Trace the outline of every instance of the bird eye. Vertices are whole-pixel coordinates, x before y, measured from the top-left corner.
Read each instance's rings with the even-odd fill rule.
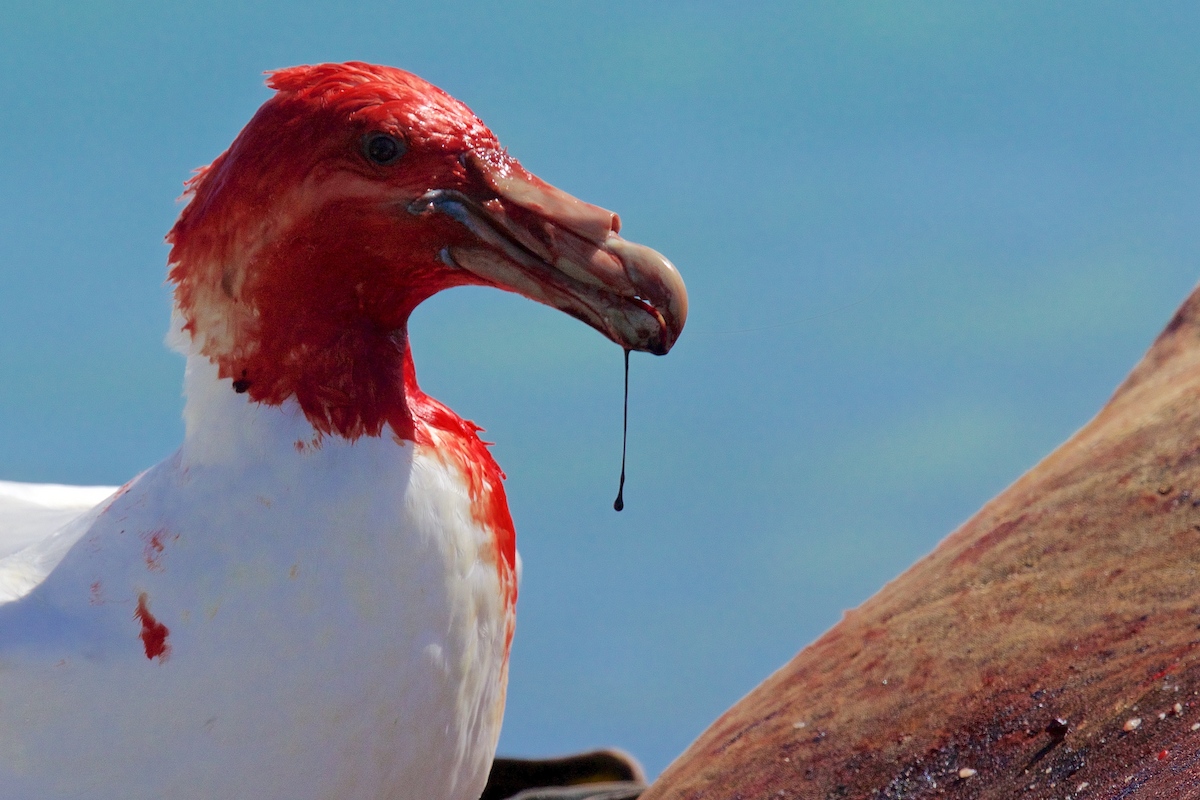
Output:
[[[396,137],[382,132],[372,132],[365,136],[363,142],[363,152],[366,158],[377,165],[388,165],[393,163],[405,153],[406,147],[404,143]]]

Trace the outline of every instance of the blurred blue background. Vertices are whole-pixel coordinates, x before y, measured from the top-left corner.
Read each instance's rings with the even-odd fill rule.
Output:
[[[682,269],[692,297],[689,327],[669,358],[633,357],[626,512],[612,512],[621,448],[621,351],[575,320],[512,295],[464,288],[437,297],[418,310],[411,333],[422,387],[486,429],[503,468],[525,565],[502,752],[541,755],[612,743],[630,749],[656,774],[725,708],[905,567],[1085,422],[1133,365],[1200,274],[1200,12],[1193,3],[985,2],[657,3],[511,2],[7,3],[0,11],[0,479],[117,484],[169,454],[181,439],[181,360],[160,344],[170,318],[162,239],[177,212],[182,179],[221,152],[268,94],[260,72],[296,63],[357,59],[407,67],[469,104],[528,168],[560,188],[621,213],[628,237],[663,251]]]

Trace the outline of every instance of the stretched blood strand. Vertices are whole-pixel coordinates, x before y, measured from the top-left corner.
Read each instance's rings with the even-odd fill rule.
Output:
[[[626,475],[625,471],[628,416],[629,363],[630,350],[626,349],[624,353],[625,368],[624,389],[624,408],[622,454],[622,459],[619,490],[613,505],[614,510],[618,512],[622,511],[624,507],[623,492]]]

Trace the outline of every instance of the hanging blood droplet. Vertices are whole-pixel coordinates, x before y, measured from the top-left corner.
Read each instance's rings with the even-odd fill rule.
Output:
[[[624,385],[623,437],[622,448],[622,458],[619,491],[613,505],[614,510],[618,512],[622,511],[624,507],[623,492],[625,481],[626,446],[627,442],[628,410],[629,364],[630,350],[626,349],[624,353],[624,366],[625,370]]]

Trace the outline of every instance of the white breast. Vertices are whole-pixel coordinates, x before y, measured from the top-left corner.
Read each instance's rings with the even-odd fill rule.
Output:
[[[219,383],[207,362],[189,359],[188,439],[177,454],[136,479],[114,498],[40,543],[0,561],[0,577],[24,576],[23,596],[0,606],[0,788],[9,800],[187,798],[474,800],[486,778],[502,717],[510,614],[497,574],[492,532],[473,521],[462,475],[430,449],[382,438],[320,440],[295,409],[256,406]]]

